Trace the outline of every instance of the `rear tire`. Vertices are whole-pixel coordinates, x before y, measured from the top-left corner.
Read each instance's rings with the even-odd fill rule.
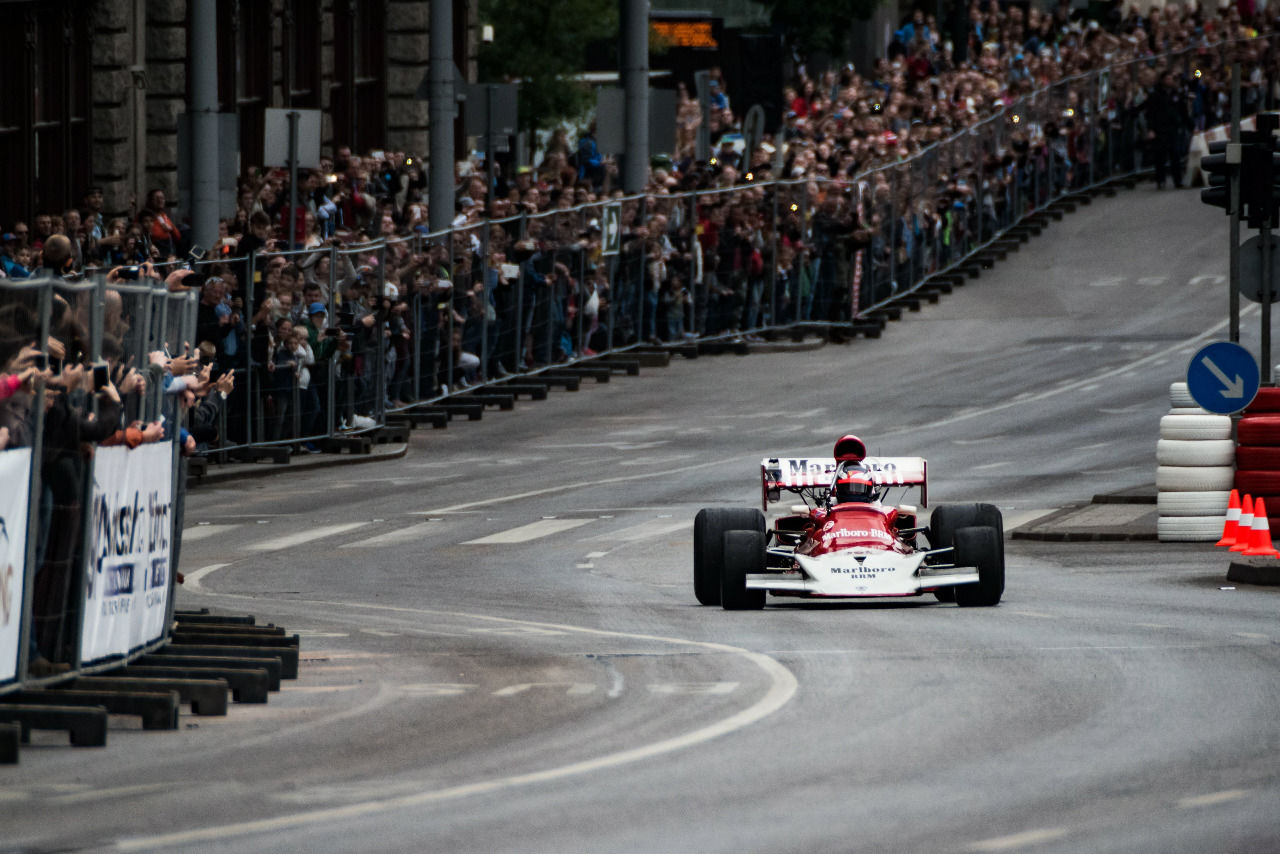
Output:
[[[758,610],[763,608],[765,600],[765,590],[746,589],[746,574],[763,573],[766,567],[765,536],[762,532],[743,530],[732,530],[724,533],[723,568],[721,580],[721,605],[726,610]]]
[[[1003,543],[994,527],[974,527],[959,528],[955,533],[955,553],[957,566],[975,566],[979,573],[979,582],[955,586],[955,596],[957,604],[962,607],[993,606],[999,603],[1004,589],[1005,574],[1004,569]]]
[[[748,530],[763,533],[765,529],[765,520],[762,512],[753,508],[703,508],[696,514],[694,524],[694,590],[697,601],[704,606],[721,605],[721,581],[724,559],[724,534],[731,530]]]

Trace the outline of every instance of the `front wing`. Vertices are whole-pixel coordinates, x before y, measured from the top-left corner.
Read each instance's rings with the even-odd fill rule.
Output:
[[[796,554],[787,548],[769,549],[772,554],[793,559],[800,568],[747,575],[745,586],[749,589],[765,590],[776,595],[824,598],[869,598],[914,596],[936,588],[974,583],[979,580],[978,568],[947,565],[931,565],[924,562],[926,551],[903,555],[896,552],[870,549],[854,549],[813,557]]]

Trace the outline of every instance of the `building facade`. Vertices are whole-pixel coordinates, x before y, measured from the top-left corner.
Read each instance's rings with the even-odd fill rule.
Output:
[[[0,227],[8,229],[14,221],[79,206],[90,186],[103,189],[106,212],[128,214],[144,203],[147,190],[158,187],[183,207],[179,191],[180,125],[189,100],[190,62],[211,40],[190,27],[192,0],[0,0],[0,12],[10,25],[10,48],[0,53],[0,76],[5,88],[0,101]],[[428,150],[428,103],[415,97],[428,63],[430,0],[210,0],[216,3],[219,112],[235,115],[239,173],[262,162],[265,108],[322,109],[322,151],[346,145],[358,153],[376,149],[403,150],[425,156]],[[454,55],[460,68],[467,69],[477,0],[443,0],[453,3]]]

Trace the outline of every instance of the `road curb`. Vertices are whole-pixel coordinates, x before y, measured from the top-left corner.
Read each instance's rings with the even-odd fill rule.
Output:
[[[393,445],[377,446],[368,454],[337,454],[303,458],[285,465],[253,463],[240,464],[212,469],[204,476],[187,478],[187,490],[201,486],[222,484],[243,479],[251,479],[343,466],[357,465],[397,459],[406,456],[409,446],[407,442]]]

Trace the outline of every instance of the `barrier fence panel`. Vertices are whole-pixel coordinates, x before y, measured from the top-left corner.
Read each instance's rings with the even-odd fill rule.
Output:
[[[32,351],[44,351],[52,299],[52,289],[34,281],[0,280],[0,361],[7,380],[16,374],[21,380],[22,386],[5,385],[6,396],[0,402],[0,482],[5,488],[0,490],[0,692],[20,686],[33,658],[30,654],[32,640],[31,609],[39,550],[42,484],[40,463],[43,448],[45,387]]]
[[[0,525],[0,692],[74,670],[85,662],[121,659],[164,641],[172,612],[174,547],[181,492],[177,456],[190,401],[182,392],[200,383],[195,359],[163,357],[164,351],[179,351],[194,332],[197,295],[160,277],[170,271],[146,269],[137,280],[99,271],[84,279],[0,280],[0,370],[6,376],[0,401]]]

